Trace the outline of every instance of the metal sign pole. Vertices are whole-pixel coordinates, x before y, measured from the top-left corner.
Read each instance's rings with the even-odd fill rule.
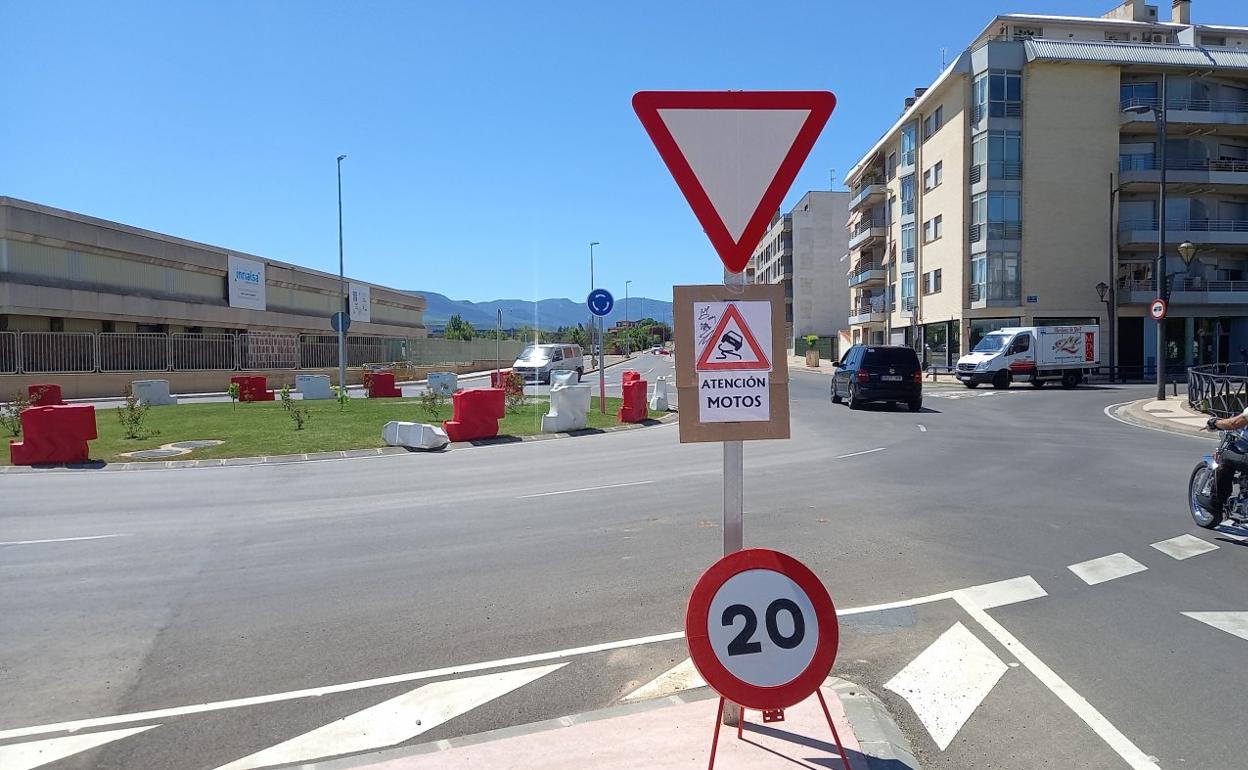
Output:
[[[604,318],[600,316],[598,319],[598,343],[599,350],[598,363],[598,367],[600,391],[600,412],[606,415],[605,404],[605,363]]]
[[[723,552],[725,556],[743,548],[743,440],[723,441]],[[738,704],[726,702],[723,710],[722,725],[737,726],[743,721],[743,710]],[[727,273],[725,285],[745,285],[745,278],[743,273]]]

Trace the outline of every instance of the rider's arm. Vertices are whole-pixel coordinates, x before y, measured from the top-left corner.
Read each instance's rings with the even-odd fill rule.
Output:
[[[1245,412],[1230,418],[1222,419],[1211,418],[1208,425],[1220,430],[1237,430],[1248,426],[1248,409]]]

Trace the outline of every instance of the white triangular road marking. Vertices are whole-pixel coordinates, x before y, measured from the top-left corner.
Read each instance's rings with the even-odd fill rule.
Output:
[[[1183,560],[1207,552],[1218,550],[1218,546],[1202,539],[1189,534],[1185,534],[1170,539],[1152,543],[1150,546],[1178,560]]]
[[[793,145],[800,130],[810,116],[810,110],[659,109],[658,113],[713,205],[734,241],[739,243],[744,230]]]
[[[120,739],[149,730],[160,725],[150,725],[140,727],[74,735],[10,745],[0,746],[0,768],[7,770],[29,770]]]
[[[967,588],[957,592],[964,598],[981,609],[990,609],[1024,601],[1047,596],[1047,592],[1030,576],[1023,576],[1015,578]]]
[[[1238,637],[1248,640],[1248,612],[1182,612],[1183,615]]]
[[[885,687],[903,697],[909,704],[941,750],[945,750],[962,727],[1008,669],[1005,663],[958,621],[888,682]]]
[[[532,682],[566,665],[562,663],[552,665],[444,681],[428,684],[223,766],[217,770],[249,770],[389,747],[413,738],[475,708]]]
[[[705,687],[706,683],[696,669],[691,660],[688,658],[649,682],[634,690],[623,698],[621,702],[633,702],[667,696],[690,689]]]

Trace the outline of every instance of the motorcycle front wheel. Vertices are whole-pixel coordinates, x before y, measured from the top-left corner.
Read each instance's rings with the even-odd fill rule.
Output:
[[[1189,508],[1193,519],[1198,526],[1208,529],[1215,529],[1222,521],[1224,517],[1220,514],[1206,510],[1199,502],[1198,495],[1207,487],[1212,491],[1214,482],[1213,477],[1214,472],[1206,463],[1199,463],[1194,469],[1189,480]]]

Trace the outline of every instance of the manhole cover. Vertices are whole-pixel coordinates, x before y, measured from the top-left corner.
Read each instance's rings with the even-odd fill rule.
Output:
[[[201,448],[215,446],[222,444],[223,442],[219,440],[189,440],[169,444],[165,446],[181,449],[191,450]]]
[[[128,456],[140,459],[152,459],[176,456],[184,454],[184,450],[160,448],[161,449],[153,449],[136,451],[128,454]]]

